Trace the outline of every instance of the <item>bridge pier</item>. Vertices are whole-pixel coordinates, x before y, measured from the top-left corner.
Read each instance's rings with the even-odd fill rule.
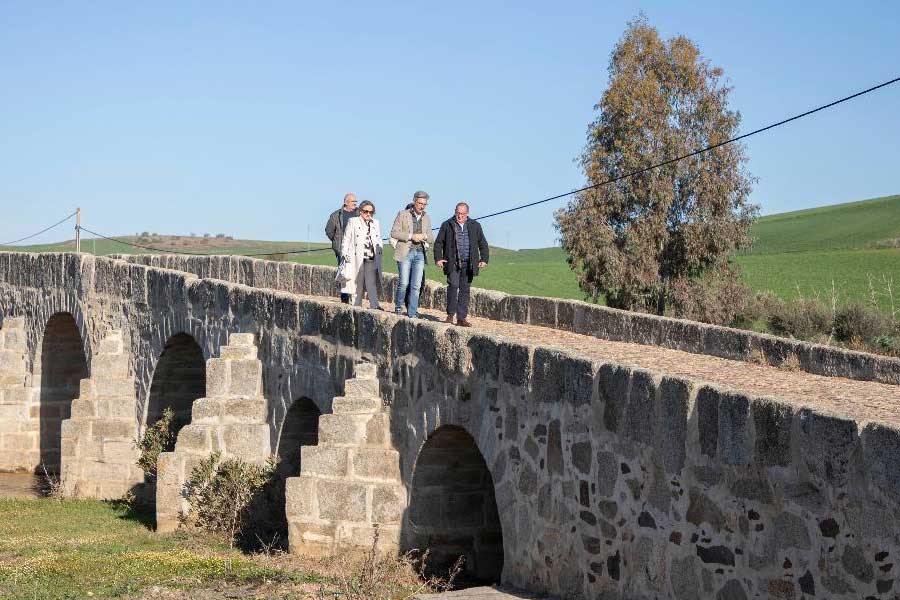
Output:
[[[269,459],[271,452],[270,430],[266,420],[267,404],[262,392],[262,364],[258,358],[253,333],[237,333],[229,335],[229,345],[221,347],[220,357],[207,360],[206,396],[193,402],[191,422],[179,431],[174,451],[160,453],[157,470],[156,507],[157,530],[163,532],[177,529],[182,514],[186,513],[188,506],[184,493],[184,485],[196,465],[217,451],[224,458],[237,458],[256,464],[263,464]]]
[[[316,556],[330,554],[342,549],[367,549],[371,547],[374,531],[378,526],[379,550],[383,552],[399,552],[401,545],[401,522],[407,503],[407,494],[401,480],[399,453],[391,446],[389,413],[382,406],[375,364],[364,363],[356,366],[356,377],[346,381],[345,396],[333,399],[333,414],[322,415],[319,420],[319,445],[302,447],[301,476],[288,479],[286,487],[286,513],[289,530],[289,548],[292,553]]]
[[[91,361],[91,378],[81,379],[79,397],[72,401],[71,417],[62,422],[61,465],[61,481],[63,492],[68,496],[84,498],[119,498],[144,480],[144,475],[136,463],[140,453],[135,445],[136,428],[135,424],[136,400],[134,379],[129,373],[129,355],[125,352],[121,330],[112,330],[101,342]]]
[[[27,384],[28,369],[27,364],[28,350],[25,317],[6,317],[0,330],[0,471],[34,471],[40,464],[39,431],[39,408],[37,400],[37,390]]]

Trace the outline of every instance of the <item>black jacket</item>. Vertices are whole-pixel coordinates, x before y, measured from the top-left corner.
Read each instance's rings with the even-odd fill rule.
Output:
[[[459,270],[456,235],[458,228],[454,217],[442,223],[434,245],[434,261],[447,260],[443,268],[445,275],[452,271]],[[469,263],[475,276],[479,271],[478,262],[489,263],[489,247],[479,223],[475,220],[470,218],[466,222],[469,238],[470,252]]]

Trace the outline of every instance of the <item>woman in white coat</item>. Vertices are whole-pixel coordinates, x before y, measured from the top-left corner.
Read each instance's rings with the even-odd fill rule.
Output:
[[[381,289],[382,259],[383,246],[379,222],[374,218],[375,208],[373,203],[367,200],[359,204],[359,216],[351,218],[348,222],[342,239],[342,255],[346,264],[345,268],[349,276],[341,289],[341,293],[345,293],[353,297],[355,306],[361,306],[364,290],[368,295],[371,308],[382,310],[379,304]]]

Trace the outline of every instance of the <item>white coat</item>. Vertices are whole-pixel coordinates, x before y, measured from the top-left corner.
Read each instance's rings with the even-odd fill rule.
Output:
[[[357,291],[357,283],[364,283],[361,278],[368,227],[362,217],[353,217],[348,222],[342,240],[342,255],[349,266],[349,272],[351,276],[342,286],[341,293],[355,295]],[[381,237],[380,224],[376,219],[372,217],[371,233],[375,254],[375,258],[378,275],[377,279],[380,297],[382,294],[381,284],[383,243]]]

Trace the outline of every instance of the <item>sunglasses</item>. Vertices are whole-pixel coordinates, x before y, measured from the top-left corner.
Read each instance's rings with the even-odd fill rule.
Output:
[[[359,212],[366,214],[373,214],[376,212],[373,210],[367,210],[365,209]]]

